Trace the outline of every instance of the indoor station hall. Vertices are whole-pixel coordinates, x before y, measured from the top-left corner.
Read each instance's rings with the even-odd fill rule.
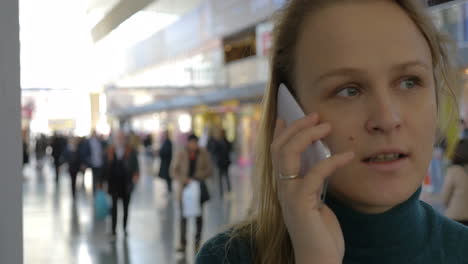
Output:
[[[128,236],[118,234],[115,240],[110,240],[110,220],[97,220],[95,216],[91,183],[91,173],[86,173],[77,182],[77,196],[74,202],[69,190],[70,181],[65,171],[61,172],[60,184],[56,185],[54,179],[53,164],[47,163],[41,171],[36,170],[34,163],[24,169],[23,197],[24,206],[23,210],[24,222],[25,263],[74,263],[78,264],[93,263],[113,264],[136,263],[193,263],[194,247],[188,248],[185,256],[176,251],[178,239],[180,232],[178,203],[174,193],[168,193],[164,181],[154,176],[153,172],[158,166],[158,162],[142,155],[140,159],[142,166],[141,178],[132,196],[128,232]],[[233,166],[230,170],[233,192],[221,199],[218,189],[218,179],[214,177],[208,181],[209,189],[213,190],[212,197],[205,207],[205,226],[203,232],[204,241],[245,217],[247,212],[252,194],[250,169]],[[194,237],[190,235],[196,231],[189,227],[189,239]]]
[[[466,263],[468,259],[468,85],[468,0],[335,1],[323,0],[1,0],[0,5],[0,30],[3,34],[0,47],[0,132],[2,180],[0,187],[0,264],[161,264],[336,263],[425,263]]]

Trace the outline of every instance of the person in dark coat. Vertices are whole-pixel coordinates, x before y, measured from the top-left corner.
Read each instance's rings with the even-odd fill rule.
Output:
[[[23,140],[22,143],[23,162],[23,166],[24,166],[29,163],[29,148],[28,143]]]
[[[23,166],[24,166],[29,163],[30,156],[29,149],[29,145],[28,134],[27,130],[23,130],[22,133],[22,143],[23,161]]]
[[[55,180],[57,184],[59,181],[60,166],[62,165],[63,161],[63,155],[65,150],[67,146],[66,138],[62,136],[56,132],[55,132],[51,140],[52,156],[54,160],[55,176],[56,176]]]
[[[37,169],[39,169],[39,170],[43,168],[43,165],[44,159],[46,155],[46,150],[48,145],[46,136],[42,134],[36,140],[35,150],[37,165]]]
[[[172,190],[172,180],[170,174],[170,167],[172,159],[173,152],[172,141],[170,140],[170,136],[169,131],[165,131],[163,135],[163,143],[161,148],[159,151],[160,160],[161,160],[160,164],[159,177],[165,180],[167,184],[167,189],[171,194]]]
[[[146,135],[143,141],[143,144],[145,149],[145,153],[148,157],[152,157],[153,153],[152,154],[153,139],[151,134],[147,134],[149,135]]]
[[[78,152],[80,156],[81,162],[82,162],[80,171],[84,174],[86,169],[89,167],[91,167],[91,161],[90,163],[91,155],[91,151],[90,146],[88,141],[89,140],[84,137],[80,137],[79,139],[78,148]]]
[[[115,239],[116,231],[118,208],[118,200],[122,200],[124,209],[123,230],[126,237],[127,233],[128,214],[131,195],[135,185],[139,177],[139,167],[136,149],[131,147],[125,134],[120,130],[115,136],[113,143],[109,146],[107,156],[107,166],[108,190],[112,198],[112,238]]]
[[[211,130],[208,136],[207,144],[206,148],[210,155],[211,159],[212,159],[213,163],[216,163],[216,149],[217,141],[214,136],[214,130]]]
[[[219,137],[215,144],[215,153],[216,163],[218,170],[220,186],[220,193],[222,198],[224,191],[223,182],[226,181],[227,189],[228,192],[231,192],[231,184],[229,176],[229,167],[231,163],[230,155],[232,150],[232,144],[227,140],[225,130],[221,130]]]
[[[74,201],[76,198],[76,183],[77,175],[81,168],[82,162],[81,157],[78,150],[79,140],[77,137],[70,137],[69,141],[64,153],[64,158],[66,162],[68,165],[68,170],[71,180],[71,187],[72,197]]]

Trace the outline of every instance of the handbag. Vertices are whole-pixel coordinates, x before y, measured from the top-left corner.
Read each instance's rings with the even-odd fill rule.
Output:
[[[200,182],[193,180],[183,189],[182,198],[182,213],[184,218],[195,217],[197,217],[201,215],[201,206],[200,201],[201,193]]]
[[[100,220],[104,220],[110,212],[110,204],[108,198],[106,194],[103,190],[97,190],[95,198],[95,215],[96,219]]]

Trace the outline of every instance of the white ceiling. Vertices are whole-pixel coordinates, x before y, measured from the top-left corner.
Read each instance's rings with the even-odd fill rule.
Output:
[[[119,2],[119,0],[88,0],[87,3],[88,10],[97,9],[95,8],[104,9],[110,10],[113,6]]]
[[[174,14],[178,15],[182,15],[188,12],[199,5],[203,0],[154,0],[156,1],[145,9],[148,11],[154,11],[158,12]]]
[[[203,0],[156,0],[143,11],[157,12],[160,13],[165,13],[180,16],[188,12],[199,5]],[[106,16],[105,15],[121,0],[87,0],[87,23],[91,28]]]
[[[146,11],[153,11],[181,15],[189,11],[200,4],[204,0],[155,0],[147,9],[146,7]],[[88,12],[92,12],[97,9],[101,11],[108,11],[120,1],[118,0],[87,0],[87,7]]]
[[[118,0],[88,0],[86,9],[87,17],[87,24],[89,25],[90,29],[105,17],[105,15],[120,1]]]
[[[83,89],[83,87],[94,87],[101,83],[102,68],[97,75],[99,65],[94,55],[90,29],[107,14],[120,0],[43,0],[39,1],[33,0],[20,0],[21,46],[22,88],[69,88]],[[181,16],[199,5],[204,0],[158,0],[149,6],[147,11],[166,13]],[[106,63],[114,63],[109,58]]]

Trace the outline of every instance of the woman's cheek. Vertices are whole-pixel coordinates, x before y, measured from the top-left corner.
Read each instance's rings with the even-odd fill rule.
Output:
[[[323,141],[331,150],[332,154],[347,151],[353,151],[355,146],[366,132],[363,125],[365,113],[360,104],[344,105],[334,104],[332,105],[322,106],[320,110],[322,110],[320,115],[322,122],[330,123],[332,128],[330,133]]]
[[[359,131],[353,131],[353,125],[346,126],[342,126],[332,125],[332,130],[329,136],[328,136],[322,140],[330,150],[332,154],[336,154],[348,151],[355,151],[355,146],[359,140]]]

